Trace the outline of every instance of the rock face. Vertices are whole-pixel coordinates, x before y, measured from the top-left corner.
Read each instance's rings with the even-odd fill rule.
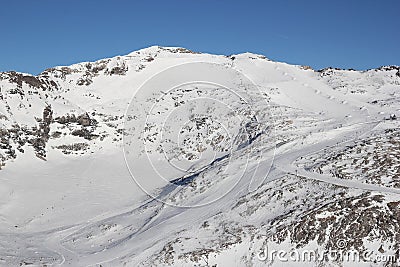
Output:
[[[262,248],[313,251],[335,250],[356,251],[360,254],[368,252],[373,260],[356,262],[323,258],[299,266],[398,266],[400,243],[400,162],[400,139],[398,115],[400,94],[400,67],[388,66],[366,71],[343,70],[331,68],[315,71],[307,66],[294,66],[269,60],[265,57],[248,53],[229,56],[220,56],[197,53],[183,48],[151,47],[122,56],[68,66],[51,68],[36,76],[14,72],[0,73],[0,265],[8,266],[29,265],[58,265],[85,266],[89,265],[134,266],[282,266],[279,260],[259,259]],[[178,86],[170,86],[171,80],[198,76],[186,70],[159,81],[165,70],[204,61],[208,67],[198,70],[215,74],[210,81],[186,81]],[[157,94],[138,94],[142,88],[150,89],[162,86]],[[150,159],[155,171],[147,172],[143,159]],[[381,256],[394,256],[386,261],[378,261]],[[257,97],[245,99],[253,90]]]
[[[44,159],[46,156],[46,146],[48,139],[49,141],[50,134],[49,136],[50,130],[50,125],[52,122],[52,116],[53,112],[50,106],[45,107],[45,108],[43,112],[43,116],[42,120],[40,120],[38,129],[37,130],[36,134],[36,138],[30,141],[36,152],[36,154],[39,158]]]

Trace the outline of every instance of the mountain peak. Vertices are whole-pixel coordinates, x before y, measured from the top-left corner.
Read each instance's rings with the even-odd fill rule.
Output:
[[[158,54],[162,52],[177,53],[185,53],[200,54],[197,52],[195,52],[185,48],[181,47],[176,47],[170,46],[172,47],[166,46],[160,46],[154,45],[149,47],[148,47],[137,50],[130,53],[126,56],[133,56],[139,54]]]

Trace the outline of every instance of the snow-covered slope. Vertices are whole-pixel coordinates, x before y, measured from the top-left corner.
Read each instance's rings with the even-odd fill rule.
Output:
[[[249,53],[227,56],[196,53],[183,48],[149,47],[124,56],[49,69],[37,76],[13,72],[0,73],[0,264],[7,266],[25,265],[114,266],[234,266],[297,265],[391,266],[386,262],[375,260],[381,255],[399,255],[400,225],[399,123],[396,119],[400,108],[400,67],[391,66],[365,71],[327,69],[316,71],[304,66],[297,66],[271,61],[262,56]],[[374,261],[351,262],[342,260],[321,259],[315,262],[285,262],[262,258],[260,252],[266,247],[281,249],[325,250],[332,249],[370,251]]]

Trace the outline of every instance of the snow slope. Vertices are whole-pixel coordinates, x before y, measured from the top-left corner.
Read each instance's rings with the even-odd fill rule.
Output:
[[[335,248],[340,240],[347,245],[340,249],[373,250],[372,256],[396,254],[398,260],[400,229],[398,122],[395,118],[399,110],[400,67],[391,66],[365,71],[329,69],[315,71],[306,67],[271,61],[263,56],[249,53],[227,56],[197,53],[181,48],[155,46],[113,58],[48,69],[37,76],[12,72],[0,73],[0,252],[0,265],[137,266],[280,266],[288,263],[277,261],[262,262],[257,255],[265,246],[289,249],[293,247],[316,250]],[[297,266],[371,266],[382,266],[388,262],[355,262],[331,261],[325,259],[318,262],[290,262]]]

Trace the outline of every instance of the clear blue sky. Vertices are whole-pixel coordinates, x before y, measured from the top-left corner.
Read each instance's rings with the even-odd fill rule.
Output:
[[[175,1],[83,0],[15,0],[2,2],[0,9],[0,71],[14,70],[36,74],[50,67],[126,54],[135,50],[153,45],[170,46],[182,46],[196,51],[223,54],[230,54],[248,51],[265,55],[270,59],[298,64],[309,65],[317,69],[329,66],[344,68],[366,69],[378,67],[382,65],[400,65],[400,0],[343,0],[327,1],[273,0],[247,1],[187,0]]]

